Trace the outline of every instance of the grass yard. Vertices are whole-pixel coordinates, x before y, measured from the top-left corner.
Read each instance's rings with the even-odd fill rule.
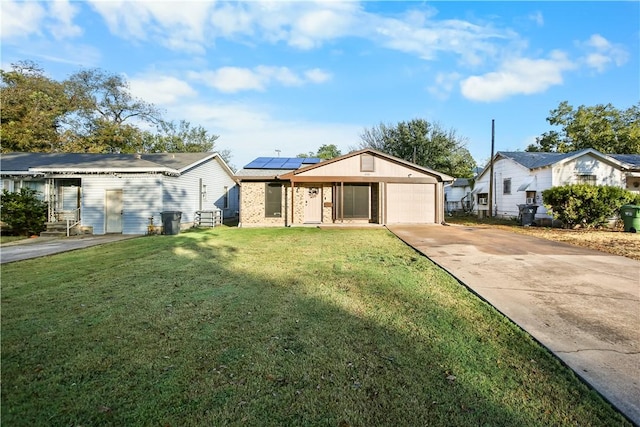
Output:
[[[629,425],[625,419],[524,333],[430,262],[383,230],[324,230],[307,228],[249,229],[222,228],[170,236],[152,236],[2,266],[2,424],[14,426],[55,425],[79,426],[124,425],[187,426],[191,425],[378,426],[550,426],[596,426]]]
[[[623,232],[621,228],[605,229],[565,229],[545,227],[525,227],[518,225],[515,220],[495,219],[479,219],[474,216],[454,216],[446,218],[448,223],[470,226],[483,226],[501,229],[545,239],[588,248],[633,259],[640,260],[640,235],[636,233]]]

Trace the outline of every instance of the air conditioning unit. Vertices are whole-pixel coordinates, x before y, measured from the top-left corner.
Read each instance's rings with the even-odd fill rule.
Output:
[[[487,198],[479,198],[478,203],[482,205],[486,205],[487,203]]]
[[[526,198],[526,204],[534,204],[535,202],[535,198]]]

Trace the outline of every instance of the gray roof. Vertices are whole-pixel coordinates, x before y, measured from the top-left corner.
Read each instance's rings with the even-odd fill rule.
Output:
[[[520,164],[530,169],[534,169],[549,166],[568,157],[574,156],[577,152],[565,153],[532,152],[505,152],[501,151],[496,154],[502,157],[511,159]]]
[[[596,150],[588,149],[565,153],[533,152],[505,152],[501,151],[496,154],[499,156],[511,159],[524,166],[530,169],[546,167],[565,159],[579,155],[583,152],[592,151],[599,153]],[[619,162],[625,163],[635,168],[640,168],[640,154],[600,154],[603,156],[611,158]]]
[[[244,168],[236,172],[236,177],[241,178],[275,177],[292,171],[295,169],[248,169]]]
[[[161,153],[139,154],[108,154],[86,153],[8,153],[0,155],[0,169],[2,173],[38,171],[44,170],[49,171],[62,170],[66,171],[119,172],[141,171],[172,172],[178,172],[210,157],[217,156],[211,152],[204,153]]]
[[[452,187],[465,187],[470,186],[469,179],[463,178],[456,178],[453,182]]]
[[[634,168],[636,169],[640,169],[640,154],[610,154],[609,156],[621,162],[626,163],[630,165]]]

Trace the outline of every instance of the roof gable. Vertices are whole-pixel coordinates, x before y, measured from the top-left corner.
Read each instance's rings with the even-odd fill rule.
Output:
[[[625,163],[631,169],[640,169],[640,155],[628,154],[630,155],[612,154],[604,154],[592,148],[565,153],[531,152],[513,152],[499,151],[494,157],[494,162],[503,159],[509,159],[530,170],[540,169],[552,166],[553,165],[570,161],[585,155],[590,155],[602,161],[621,167],[625,167]],[[489,169],[488,164],[480,174],[479,178],[485,174]]]
[[[454,181],[452,177],[429,168],[424,167],[373,149],[366,149],[357,151],[312,165],[306,166],[288,173],[281,176],[284,179],[291,179],[295,176],[315,176],[325,174],[329,176],[339,176],[340,174],[335,172],[337,163],[344,163],[359,156],[368,154],[384,162],[390,163],[420,174],[432,177],[440,181]],[[372,176],[376,174],[375,172],[368,173],[364,172],[365,176]]]
[[[207,152],[203,153],[160,153],[136,154],[68,153],[7,153],[1,155],[0,170],[4,173],[19,173],[42,172],[54,173],[59,172],[71,173],[75,172],[79,173],[146,172],[151,172],[173,174],[178,174],[212,158],[219,157],[217,153]],[[233,174],[227,166],[228,173],[233,177]]]

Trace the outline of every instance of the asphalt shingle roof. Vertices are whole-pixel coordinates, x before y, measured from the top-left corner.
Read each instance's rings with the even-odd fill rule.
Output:
[[[497,154],[503,157],[511,159],[524,166],[530,169],[534,169],[549,166],[557,162],[576,154],[576,152],[566,153],[529,152],[505,152],[501,151]]]
[[[153,170],[168,169],[180,170],[214,154],[207,151],[207,153],[155,153],[138,155],[134,154],[105,154],[83,153],[8,153],[0,155],[0,171],[5,172],[26,172],[33,168],[92,170],[120,170],[124,172],[128,169],[146,169]]]

